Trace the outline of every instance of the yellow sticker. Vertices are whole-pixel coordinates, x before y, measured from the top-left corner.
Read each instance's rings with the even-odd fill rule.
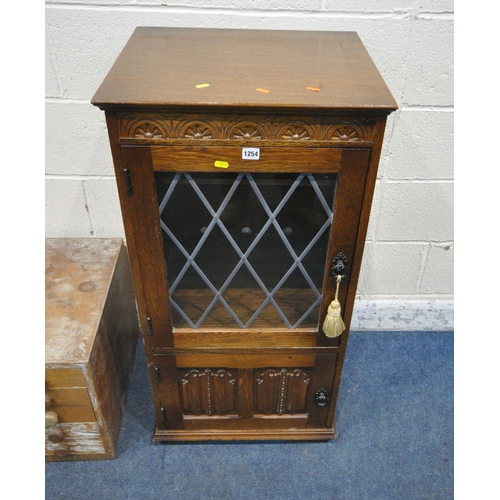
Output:
[[[200,84],[196,85],[196,88],[205,88],[210,86],[210,84],[206,83],[202,84]]]
[[[263,88],[256,88],[255,90],[262,93],[269,93],[270,91],[270,90]]]
[[[214,162],[214,166],[218,168],[227,168],[229,167],[229,163],[225,161],[218,161],[218,160]]]

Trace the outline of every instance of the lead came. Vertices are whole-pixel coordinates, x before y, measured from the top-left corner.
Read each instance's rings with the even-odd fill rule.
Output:
[[[250,328],[264,311],[269,315],[269,306],[273,307],[277,320],[274,326],[299,327],[320,304],[323,273],[320,267],[325,257],[327,235],[333,219],[332,200],[327,201],[324,193],[325,185],[334,188],[335,177],[321,178],[321,185],[313,174],[274,175],[268,178],[248,173],[239,173],[232,183],[220,205],[212,205],[213,193],[207,191],[210,182],[232,178],[200,176],[184,172],[177,172],[169,181],[159,178],[169,186],[159,204],[160,222],[170,257],[180,252],[184,259],[184,263],[177,273],[170,265],[169,282],[170,302],[180,321],[195,329],[205,326],[205,320],[210,319],[216,306],[222,306],[240,328]],[[242,193],[251,199],[253,210],[261,214],[258,221],[260,226],[250,243],[238,241],[228,222],[224,223],[225,208],[240,204]],[[170,222],[169,213],[175,213],[177,204],[190,195],[197,195],[200,208],[207,211],[207,225],[193,231],[193,237],[188,232],[189,219],[184,218],[182,226],[176,229],[175,221]],[[242,272],[247,272],[246,288],[256,290],[262,299],[252,307],[247,303],[244,310],[246,317],[237,314],[241,307],[237,300],[231,301],[231,293]],[[287,266],[282,265],[282,273],[271,282],[270,276],[260,275],[258,268],[266,269],[255,257],[260,254],[262,259],[268,259],[270,255],[264,245],[269,243],[274,234],[273,250],[283,255],[283,262],[288,262]],[[213,282],[209,277],[215,259],[206,257],[205,246],[214,246],[214,234],[218,234],[217,248],[232,255],[236,254],[239,258],[230,269],[228,259],[216,268],[220,286]],[[199,300],[194,312],[192,308],[194,292],[185,299],[183,289],[193,287],[187,284],[188,278],[194,281],[193,272],[199,276],[197,282],[204,285],[211,295],[203,311]],[[279,221],[282,216],[304,226],[295,231],[287,226],[283,228]],[[300,283],[301,297],[290,292],[290,299],[284,299],[292,281]],[[252,228],[245,226],[239,231],[246,235],[252,235]],[[182,240],[188,240],[193,250],[188,250]],[[283,197],[278,202],[270,197],[277,194]],[[269,182],[275,183],[274,191],[269,190]],[[194,231],[199,239],[194,246]],[[186,191],[186,181],[192,189]],[[195,212],[198,217],[204,213]],[[200,227],[197,221],[193,227]],[[275,266],[275,273],[280,269]]]

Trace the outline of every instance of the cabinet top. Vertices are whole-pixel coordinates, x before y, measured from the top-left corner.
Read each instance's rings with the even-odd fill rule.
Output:
[[[377,110],[389,113],[397,108],[396,102],[357,34],[353,32],[329,32],[172,28],[137,27],[91,101],[102,109],[118,106],[160,106],[282,108],[341,109]]]

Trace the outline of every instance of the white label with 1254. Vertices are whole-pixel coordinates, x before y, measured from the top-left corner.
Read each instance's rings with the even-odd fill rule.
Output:
[[[260,148],[242,148],[242,159],[247,160],[259,160],[260,158]]]

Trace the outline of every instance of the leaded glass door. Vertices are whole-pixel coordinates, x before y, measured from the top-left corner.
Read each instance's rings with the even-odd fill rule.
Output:
[[[174,328],[213,329],[285,328],[294,330],[298,328],[317,328],[321,301],[328,240],[333,217],[332,211],[336,174],[292,173],[222,173],[158,172],[156,176],[160,219],[164,248],[173,325]]]
[[[242,148],[230,147],[122,146],[121,150],[126,197],[122,197],[122,211],[135,214],[127,220],[132,254],[137,251],[138,301],[146,347],[152,356],[148,364],[157,413],[155,439],[213,439],[223,432],[226,439],[261,439],[297,435],[322,439],[335,437],[333,418],[340,373],[342,337],[327,338],[320,329],[336,284],[329,270],[335,254],[344,253],[357,279],[360,257],[355,252],[370,158],[370,149],[261,147],[261,162],[237,161]],[[348,325],[353,303],[346,300],[349,288],[357,286],[350,274],[343,282],[338,296]],[[220,169],[215,165],[222,156],[235,168]]]

